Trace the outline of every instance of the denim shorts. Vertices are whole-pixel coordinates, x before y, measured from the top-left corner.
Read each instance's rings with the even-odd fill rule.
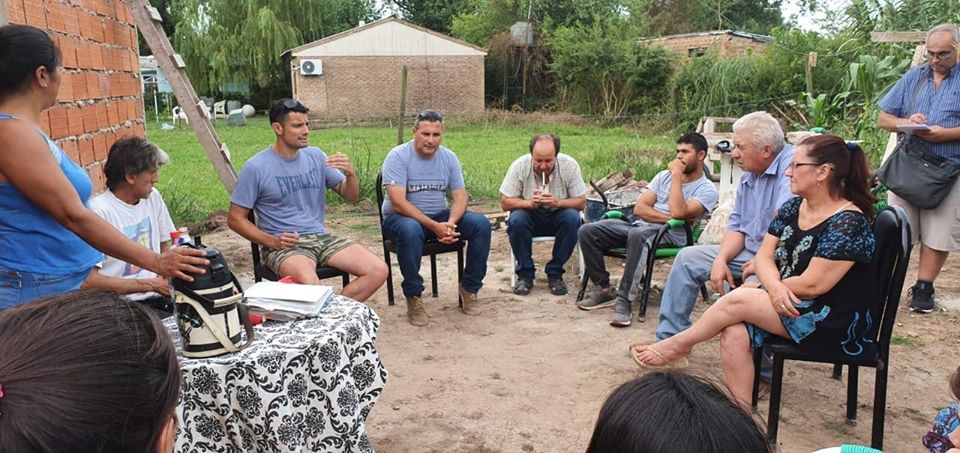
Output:
[[[0,266],[0,310],[20,305],[43,296],[79,289],[91,270],[67,274],[47,274],[17,271]]]

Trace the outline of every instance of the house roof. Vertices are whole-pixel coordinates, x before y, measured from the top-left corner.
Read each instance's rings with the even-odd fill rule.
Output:
[[[690,33],[648,38],[637,40],[641,43],[662,40],[668,40],[692,37],[705,36],[709,36],[730,35],[763,43],[768,43],[774,41],[774,38],[770,36],[730,30],[718,30],[712,31]]]
[[[158,71],[158,65],[154,56],[150,55],[151,56],[139,56],[139,65],[141,72],[146,71]]]
[[[486,55],[486,49],[471,44],[455,38],[416,25],[393,16],[387,17],[286,51],[283,55],[290,54],[295,57],[350,56],[458,55]]]

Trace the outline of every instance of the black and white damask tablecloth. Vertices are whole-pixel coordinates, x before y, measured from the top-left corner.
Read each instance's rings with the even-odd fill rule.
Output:
[[[388,375],[374,346],[381,319],[369,307],[338,295],[327,304],[318,318],[289,322],[269,322],[256,327],[254,345],[237,353],[208,359],[180,358],[182,377],[182,396],[177,412],[176,452],[299,452],[304,451],[373,452],[365,428],[365,421],[383,389]],[[177,339],[176,327],[168,323]]]

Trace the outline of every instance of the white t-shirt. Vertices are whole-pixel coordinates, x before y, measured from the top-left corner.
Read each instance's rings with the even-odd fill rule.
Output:
[[[132,240],[159,254],[161,241],[170,241],[170,233],[176,229],[160,194],[154,187],[147,199],[142,199],[135,205],[131,205],[117,198],[111,191],[107,190],[89,201],[89,208]],[[105,276],[133,279],[142,279],[156,277],[153,272],[109,256],[105,256],[105,260],[101,264],[100,272]],[[139,300],[158,295],[153,292],[130,294],[126,296],[133,300]]]

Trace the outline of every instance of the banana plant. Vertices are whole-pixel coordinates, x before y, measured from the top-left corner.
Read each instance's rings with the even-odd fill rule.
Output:
[[[863,139],[864,132],[870,127],[875,126],[879,113],[878,104],[884,94],[892,87],[905,71],[909,63],[907,60],[897,58],[891,55],[881,58],[871,55],[860,55],[857,61],[850,64],[844,82],[845,92],[852,94],[849,98],[845,110],[854,117],[854,135],[859,139]]]
[[[806,115],[807,127],[821,127],[830,130],[836,125],[843,122],[845,115],[845,108],[847,104],[847,99],[850,95],[850,91],[844,91],[836,94],[830,93],[824,93],[814,96],[810,93],[806,92],[800,94],[796,102],[798,110],[805,111]]]

